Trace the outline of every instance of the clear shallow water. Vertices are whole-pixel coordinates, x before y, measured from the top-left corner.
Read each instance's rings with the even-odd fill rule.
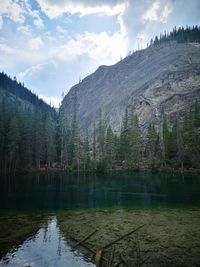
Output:
[[[143,207],[147,208],[156,207],[187,207],[200,206],[200,176],[194,175],[170,175],[158,174],[124,173],[109,175],[88,175],[70,176],[63,173],[43,173],[39,174],[31,174],[12,177],[0,177],[0,212],[15,211],[15,214],[21,211],[39,211],[44,212],[57,211],[65,209],[88,208],[131,207]],[[13,252],[8,253],[7,256],[0,260],[0,266],[32,266],[30,267],[61,266],[74,267],[95,266],[90,263],[86,262],[81,256],[74,253],[65,241],[60,232],[57,224],[56,217],[51,217],[45,226],[40,227],[36,235],[32,236]]]
[[[62,173],[43,173],[39,174],[31,174],[18,176],[14,177],[0,178],[0,210],[14,210],[31,211],[40,210],[44,211],[80,208],[94,208],[117,207],[175,207],[200,206],[200,176],[196,175],[190,175],[154,174],[129,173],[108,175],[86,175],[72,176]]]
[[[52,217],[48,219],[48,224],[40,229],[35,236],[30,239],[26,241],[17,249],[13,252],[7,254],[4,258],[0,260],[0,266],[19,267],[25,266],[38,267],[50,267],[52,266],[61,267],[65,266],[70,267],[90,267],[94,266],[93,264],[85,261],[81,256],[76,254],[71,250],[70,246],[66,243],[61,234],[57,225],[56,217]]]

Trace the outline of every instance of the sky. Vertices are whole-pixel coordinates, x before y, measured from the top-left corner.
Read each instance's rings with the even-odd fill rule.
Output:
[[[53,106],[58,107],[62,99],[63,93],[66,94],[72,86],[88,75],[93,72],[101,65],[112,65],[132,52],[138,49],[138,38],[142,38],[142,48],[145,48],[151,38],[165,31],[169,31],[175,26],[200,25],[200,0],[192,0],[188,1],[180,0],[0,0],[0,71],[4,71],[12,77],[17,77],[17,80],[23,82],[27,88],[28,88]]]

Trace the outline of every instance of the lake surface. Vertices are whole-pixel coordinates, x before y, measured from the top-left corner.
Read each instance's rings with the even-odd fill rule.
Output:
[[[87,262],[84,258],[77,254],[73,252],[62,236],[57,225],[57,221],[56,217],[50,217],[48,220],[47,225],[41,227],[35,236],[30,239],[26,241],[17,249],[9,253],[4,257],[0,261],[0,266],[5,266],[16,267],[20,266],[43,267],[48,267],[52,266],[61,267],[65,266],[74,267],[90,267],[95,266],[91,263]]]
[[[3,178],[0,179],[0,210],[7,210],[36,211],[34,210],[53,211],[66,209],[83,208],[97,208],[120,207],[175,207],[196,206],[200,206],[200,176],[196,175],[190,175],[154,174],[129,173],[108,175],[83,175],[75,176],[62,173],[43,173],[39,174],[32,174],[20,176]]]
[[[30,174],[13,177],[0,177],[0,214],[10,214],[12,217],[12,211],[16,214],[27,211],[44,213],[61,211],[67,209],[104,208],[116,207],[121,208],[126,207],[149,208],[158,207],[162,208],[185,207],[200,207],[200,176],[196,175],[185,175],[126,173],[121,173],[110,175],[68,175],[61,172],[56,173],[50,173]],[[57,224],[56,213],[54,217],[48,217],[45,225],[39,227],[37,233],[32,235],[20,244],[16,244],[16,248],[11,247],[7,254],[0,261],[0,266],[59,266],[77,267],[94,266],[86,261],[83,257],[72,251],[69,245],[64,239]],[[15,224],[15,218],[12,223]],[[3,222],[3,217],[0,218]]]

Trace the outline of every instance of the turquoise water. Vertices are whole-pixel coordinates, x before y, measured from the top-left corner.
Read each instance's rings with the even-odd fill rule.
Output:
[[[0,180],[0,210],[15,210],[30,211],[41,210],[46,211],[53,210],[53,211],[66,209],[83,208],[127,207],[171,207],[200,206],[200,176],[196,175],[192,175],[152,174],[130,173],[124,173],[109,175],[69,175],[60,172],[56,173],[50,173],[30,174],[21,176],[2,178]]]
[[[135,173],[121,173],[110,175],[68,175],[61,172],[55,173],[46,173],[22,175],[14,177],[0,177],[0,211],[3,215],[8,212],[12,216],[11,210],[14,214],[29,211],[33,212],[35,211],[44,213],[49,211],[54,212],[67,209],[85,208],[134,207],[142,208],[163,207],[187,207],[200,206],[200,176],[196,175],[149,174]],[[13,249],[13,246],[8,252],[0,261],[0,266],[29,266],[33,267],[58,266],[78,267],[95,266],[87,261],[82,257],[72,250],[62,235],[57,224],[56,215],[49,218],[46,224],[39,228],[38,232],[33,236],[31,236],[17,247]]]

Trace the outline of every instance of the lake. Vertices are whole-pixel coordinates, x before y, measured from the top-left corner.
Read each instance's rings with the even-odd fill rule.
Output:
[[[19,242],[7,244],[9,249],[6,248],[0,261],[0,266],[75,266],[94,266],[82,257],[73,251],[62,235],[57,224],[57,220],[56,213],[68,209],[72,210],[76,209],[99,208],[107,209],[112,208],[188,208],[200,206],[200,176],[196,175],[165,174],[131,173],[117,173],[106,175],[96,175],[90,174],[70,175],[60,172],[52,173],[38,173],[22,175],[14,177],[1,177],[0,182],[0,199],[1,221],[8,221],[8,228],[4,222],[5,233],[12,238],[12,231],[10,230],[18,220],[20,226],[20,218],[13,219],[13,214],[40,213],[47,214],[44,220],[37,223],[35,229],[29,229],[32,221],[31,217],[26,224],[23,222],[24,233],[19,237]],[[6,245],[2,242],[2,249]]]
[[[200,176],[196,175],[188,175],[158,174],[124,173],[109,175],[67,175],[63,173],[42,173],[38,174],[32,174],[3,178],[0,179],[0,210],[7,210],[36,211],[34,210],[53,211],[66,209],[83,208],[128,207],[179,207],[200,205]]]

